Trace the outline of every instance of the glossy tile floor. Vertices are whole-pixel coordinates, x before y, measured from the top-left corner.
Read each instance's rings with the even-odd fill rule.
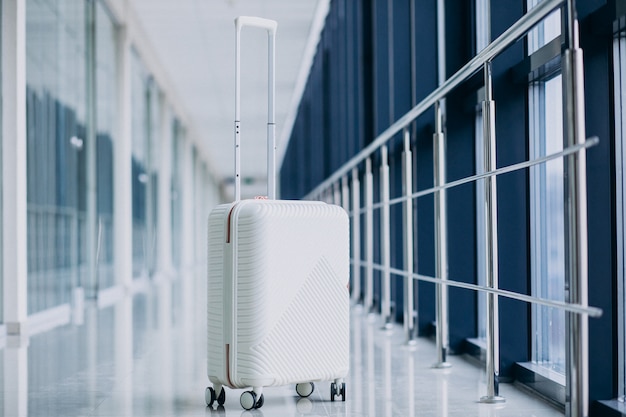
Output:
[[[451,357],[452,368],[445,370],[431,369],[436,349],[430,340],[420,339],[415,349],[404,348],[400,327],[389,333],[381,330],[377,317],[366,317],[356,310],[351,313],[352,361],[350,374],[347,379],[347,402],[329,402],[329,383],[318,383],[311,397],[300,400],[293,387],[269,388],[265,390],[265,405],[259,410],[243,411],[239,404],[240,390],[228,390],[225,407],[218,409],[206,408],[203,392],[207,386],[205,348],[205,310],[202,285],[200,279],[195,283],[156,284],[148,293],[126,298],[105,309],[89,304],[77,323],[64,325],[23,340],[6,340],[6,347],[0,350],[0,411],[4,417],[25,416],[259,416],[277,417],[284,416],[530,416],[543,417],[564,415],[554,408],[508,384],[501,384],[501,393],[508,400],[502,405],[485,405],[477,401],[486,391],[483,371],[461,357]]]

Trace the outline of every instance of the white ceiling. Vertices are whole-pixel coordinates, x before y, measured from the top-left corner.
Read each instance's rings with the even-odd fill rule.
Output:
[[[315,15],[320,13],[322,0],[130,0],[130,4],[159,62],[187,115],[188,123],[204,150],[208,150],[212,170],[223,182],[232,177],[234,170],[233,133],[234,111],[234,51],[235,35],[234,18],[240,15],[250,15],[272,19],[278,22],[276,41],[276,138],[280,142],[304,61],[306,67],[307,40],[316,38],[314,23]],[[242,39],[242,125],[241,133],[242,151],[242,178],[258,179],[255,185],[242,187],[242,198],[265,193],[266,159],[267,83],[267,31],[246,27]]]

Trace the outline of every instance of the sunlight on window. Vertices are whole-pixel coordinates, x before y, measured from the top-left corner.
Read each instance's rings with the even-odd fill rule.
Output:
[[[531,168],[531,226],[532,272],[533,294],[538,297],[564,301],[564,271],[565,267],[564,250],[563,161],[559,158],[535,167]],[[534,83],[531,87],[531,107],[530,111],[534,113],[531,142],[531,159],[561,151],[563,146],[561,75],[548,80]],[[563,311],[547,307],[535,306],[533,310],[534,336],[533,341],[533,361],[564,374],[565,354],[565,315]]]
[[[543,22],[539,23],[535,29],[531,30],[528,34],[528,51],[530,55],[538,50],[560,35],[561,31],[561,12],[559,8],[545,18]],[[528,10],[540,3],[543,0],[529,0],[527,4]]]

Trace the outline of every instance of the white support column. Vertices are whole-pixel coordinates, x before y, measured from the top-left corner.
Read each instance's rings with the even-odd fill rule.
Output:
[[[182,169],[181,188],[182,200],[181,207],[182,216],[181,251],[181,263],[182,269],[186,269],[192,267],[194,263],[193,236],[194,236],[193,223],[193,206],[194,202],[193,187],[194,174],[193,167],[193,156],[191,142],[184,136],[181,145],[181,165]]]
[[[132,123],[131,114],[132,110],[131,79],[131,56],[130,41],[127,27],[123,26],[118,30],[117,61],[118,67],[117,76],[118,114],[117,113],[118,130],[114,145],[114,249],[115,273],[117,284],[123,285],[129,291],[133,280],[132,252],[133,248],[132,243],[133,224],[132,219]]]
[[[171,243],[172,239],[171,226],[171,184],[172,168],[171,164],[172,150],[172,127],[170,123],[170,111],[166,100],[164,94],[159,94],[159,115],[160,131],[159,145],[160,149],[159,153],[158,171],[157,216],[157,236],[156,240],[157,248],[157,265],[158,275],[162,277],[169,277],[172,273],[172,247]]]
[[[26,323],[27,315],[27,187],[26,179],[27,171],[26,118],[26,78],[25,23],[26,19],[25,0],[3,0],[2,5],[2,161],[2,240],[3,318],[9,335],[27,335]]]
[[[16,344],[10,343],[4,350],[3,376],[5,383],[10,385],[12,392],[5,391],[4,396],[4,405],[0,410],[4,415],[9,416],[13,415],[18,416],[24,416],[28,415],[29,380],[28,379],[28,347],[29,343],[25,340],[21,340]]]
[[[97,245],[98,241],[97,214],[97,174],[96,170],[97,156],[97,130],[96,125],[97,121],[96,70],[96,40],[95,25],[96,11],[94,3],[85,3],[88,10],[86,14],[88,21],[88,29],[86,35],[86,61],[87,65],[86,76],[87,108],[86,151],[86,207],[87,211],[86,226],[86,248],[87,276],[80,280],[78,271],[73,273],[72,293],[74,322],[80,322],[84,319],[83,314],[83,307],[85,295],[90,298],[97,297],[98,284],[97,279]]]

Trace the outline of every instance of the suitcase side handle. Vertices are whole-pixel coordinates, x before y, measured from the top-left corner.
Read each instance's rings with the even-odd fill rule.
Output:
[[[275,105],[274,101],[275,89],[275,35],[277,27],[277,21],[257,17],[245,16],[240,16],[235,19],[236,33],[235,58],[235,121],[234,125],[235,135],[235,202],[240,200],[241,181],[240,150],[240,69],[240,41],[242,28],[246,26],[255,27],[267,30],[268,34],[268,111],[267,134],[267,153],[268,157],[267,166],[267,194],[270,199],[276,199],[276,164],[275,153],[276,149],[275,140]]]

